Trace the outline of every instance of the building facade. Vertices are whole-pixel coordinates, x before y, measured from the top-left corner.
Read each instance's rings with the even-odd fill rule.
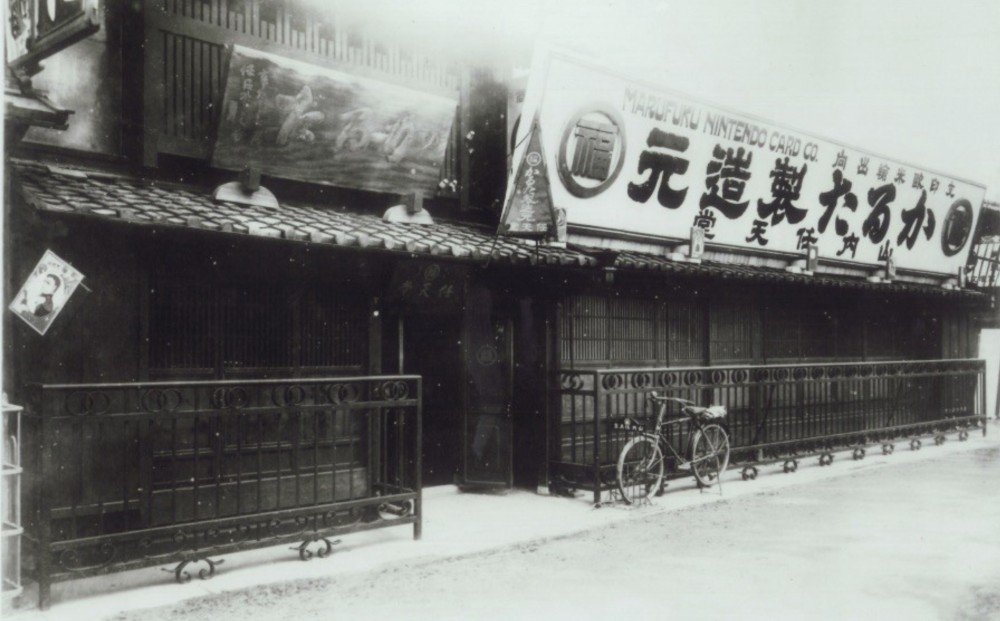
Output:
[[[103,4],[98,32],[51,58],[30,83],[73,111],[66,130],[32,127],[5,151],[5,300],[24,306],[4,315],[4,385],[11,401],[27,407],[26,456],[28,525],[36,540],[24,563],[43,585],[86,573],[187,558],[176,550],[230,549],[251,518],[304,522],[265,536],[255,521],[252,542],[307,539],[392,518],[373,497],[400,499],[388,512],[414,520],[421,485],[456,484],[470,490],[521,487],[562,492],[589,488],[600,502],[622,438],[609,431],[612,419],[645,412],[644,395],[653,389],[729,405],[734,447],[748,463],[800,443],[848,444],[975,423],[982,414],[975,324],[991,298],[951,283],[952,275],[886,274],[886,267],[798,266],[798,254],[738,252],[709,242],[701,255],[627,230],[570,221],[568,235],[559,243],[495,235],[505,206],[509,158],[517,165],[514,94],[503,66],[483,67],[378,40],[348,18],[290,1],[155,2]],[[65,294],[23,290],[50,251],[80,284]],[[181,528],[205,522],[229,543],[169,546]],[[422,415],[414,434],[407,408]],[[380,113],[393,121],[364,125]],[[439,153],[430,164],[414,152]]]

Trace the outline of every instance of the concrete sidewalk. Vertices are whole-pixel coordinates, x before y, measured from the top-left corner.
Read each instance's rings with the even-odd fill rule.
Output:
[[[287,545],[225,555],[225,562],[211,581],[194,580],[182,586],[173,581],[172,566],[130,571],[53,585],[53,606],[46,612],[31,609],[35,604],[35,591],[29,587],[21,600],[21,609],[9,611],[7,615],[23,621],[70,619],[101,619],[126,611],[167,605],[211,594],[249,589],[278,582],[329,578],[384,568],[403,561],[433,562],[531,542],[560,538],[612,523],[705,504],[841,476],[861,470],[911,464],[959,452],[1000,445],[1000,435],[994,431],[985,438],[975,429],[967,442],[959,442],[952,433],[945,444],[937,447],[926,437],[921,451],[911,451],[907,442],[897,442],[896,453],[885,457],[873,446],[864,460],[853,461],[850,451],[838,452],[832,466],[820,467],[816,458],[801,459],[797,473],[784,474],[780,463],[762,467],[757,481],[742,481],[739,470],[730,470],[720,487],[700,492],[690,478],[671,482],[668,492],[648,506],[632,507],[620,504],[593,508],[590,493],[582,493],[576,498],[545,496],[518,489],[504,494],[461,493],[453,486],[430,488],[424,494],[424,535],[422,541],[413,541],[411,527],[389,528],[344,536],[330,557],[303,563]]]

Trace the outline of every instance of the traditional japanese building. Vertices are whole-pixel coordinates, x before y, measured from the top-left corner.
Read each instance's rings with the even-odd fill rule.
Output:
[[[991,300],[962,281],[983,194],[981,186],[717,108],[556,54],[536,62],[522,94],[504,65],[485,67],[380,40],[335,11],[289,1],[108,3],[99,14],[100,30],[38,68],[23,62],[8,89],[24,96],[43,90],[72,113],[45,124],[6,112],[26,132],[5,151],[5,253],[4,390],[25,409],[26,572],[40,582],[43,602],[52,581],[113,569],[195,560],[223,551],[284,540],[302,541],[303,554],[329,534],[396,523],[420,525],[420,486],[456,483],[466,489],[592,490],[596,503],[613,495],[614,458],[624,439],[610,424],[618,418],[648,413],[645,397],[652,389],[728,405],[735,456],[749,464],[784,454],[956,430],[983,423],[982,364],[976,360],[975,318]]]

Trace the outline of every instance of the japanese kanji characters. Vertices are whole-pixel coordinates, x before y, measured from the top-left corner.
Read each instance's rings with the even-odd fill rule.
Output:
[[[753,153],[741,147],[734,152],[734,148],[724,149],[720,145],[716,145],[713,151],[713,158],[709,163],[706,170],[706,187],[708,191],[701,196],[700,205],[701,209],[715,208],[727,218],[736,219],[743,215],[750,201],[742,201],[744,191],[751,174],[749,169],[752,162]]]
[[[639,155],[638,171],[640,175],[650,170],[649,176],[643,183],[628,183],[628,196],[634,201],[646,203],[659,184],[657,199],[661,206],[671,209],[676,209],[681,206],[689,188],[675,189],[670,186],[670,179],[674,174],[683,175],[688,169],[689,161],[670,152],[682,153],[687,150],[690,140],[686,137],[653,128],[647,138],[647,148]]]
[[[789,164],[789,157],[775,160],[775,166],[770,175],[772,179],[771,191],[773,200],[765,203],[763,199],[758,199],[757,211],[761,219],[771,218],[770,225],[777,225],[787,218],[788,224],[797,224],[805,217],[807,210],[796,206],[793,202],[799,199],[804,176],[807,170],[807,165],[803,164],[801,169]]]
[[[615,126],[609,123],[587,120],[580,120],[576,126],[575,133],[577,140],[571,168],[572,174],[604,182],[610,175],[612,156],[617,130]]]

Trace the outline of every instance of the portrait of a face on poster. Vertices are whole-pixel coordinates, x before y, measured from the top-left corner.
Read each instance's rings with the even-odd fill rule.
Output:
[[[47,249],[44,254],[16,295],[9,308],[39,334],[44,335],[58,316],[83,279],[83,275],[65,261]]]

